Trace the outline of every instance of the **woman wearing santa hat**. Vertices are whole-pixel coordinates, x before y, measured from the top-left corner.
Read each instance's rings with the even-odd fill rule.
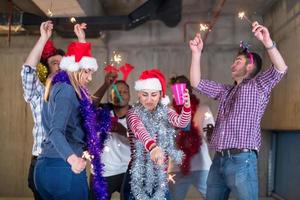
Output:
[[[87,147],[93,159],[92,163],[99,163],[94,165],[96,196],[103,200],[106,199],[106,188],[101,175],[102,167],[99,158],[99,152],[101,152],[106,132],[109,127],[109,112],[106,117],[104,111],[98,111],[94,106],[90,95],[87,89],[87,85],[92,79],[92,74],[97,70],[98,66],[96,60],[91,54],[91,43],[72,42],[68,47],[68,51],[61,61],[60,66],[61,71],[54,75],[52,79],[48,79],[46,83],[45,94],[45,100],[42,112],[42,123],[46,133],[46,137],[42,144],[42,152],[39,157],[35,169],[35,183],[38,191],[44,199],[53,199],[88,200],[88,188],[86,172],[86,161],[82,156]],[[79,25],[74,25],[75,33],[85,28]],[[102,123],[98,123],[100,119]]]
[[[191,115],[190,100],[188,90],[185,91],[183,98],[185,102],[180,115],[166,105],[166,81],[164,75],[157,69],[143,71],[138,80],[135,83],[135,89],[138,93],[138,103],[131,109],[127,112],[127,118],[129,137],[131,148],[131,160],[125,178],[121,199],[127,200],[140,199],[147,200],[154,199],[156,200],[169,199],[167,171],[167,163],[169,157],[180,163],[182,159],[183,153],[175,148],[174,141],[175,131],[175,127],[185,128],[191,120]]]

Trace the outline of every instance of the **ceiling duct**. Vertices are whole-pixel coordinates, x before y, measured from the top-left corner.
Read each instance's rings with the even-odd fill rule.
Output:
[[[164,22],[167,26],[172,27],[176,26],[181,20],[181,16],[182,0],[149,0],[128,15],[114,16],[98,16],[76,17],[76,22],[79,23],[84,22],[88,24],[88,28],[86,31],[86,37],[99,37],[99,33],[102,31],[117,30],[129,30],[134,28],[144,23],[149,20],[160,20]],[[74,37],[73,29],[73,25],[70,21],[70,17],[55,17],[51,19],[55,26],[57,33],[63,37]],[[36,15],[28,13],[22,13],[22,25],[30,31],[35,31],[39,30],[40,23],[48,19],[47,17],[43,16]]]

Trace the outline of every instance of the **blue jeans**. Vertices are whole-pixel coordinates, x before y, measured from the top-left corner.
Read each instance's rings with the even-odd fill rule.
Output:
[[[119,199],[124,200],[135,200],[135,198],[132,192],[131,193],[131,188],[130,184],[131,178],[129,171],[130,169],[128,168],[126,173],[125,174],[125,178],[124,176],[121,192],[121,196],[120,194],[121,198]],[[170,198],[170,194],[168,190],[165,195],[165,199],[163,200],[171,200]]]
[[[174,181],[175,179],[175,183],[169,182],[170,193],[171,197],[172,200],[184,200],[187,192],[190,186],[193,185],[202,196],[205,200],[206,194],[206,183],[208,175],[208,170],[199,170],[197,171],[191,171],[189,175],[184,176],[181,172],[172,173],[170,174],[175,174]]]
[[[46,200],[88,200],[88,185],[87,180],[86,171],[84,171],[79,174],[75,174],[71,169],[71,166],[67,162],[60,158],[39,158],[36,164],[34,174],[34,181],[37,189],[40,195]]]
[[[215,155],[212,165],[209,172],[207,183],[207,200],[227,200],[231,191],[233,193],[237,200],[258,200],[258,188],[257,165],[257,157],[256,153],[252,151],[233,155],[227,155],[223,156],[219,155]]]
[[[35,200],[43,200],[43,199],[39,193],[38,192],[34,183],[34,171],[37,160],[37,157],[36,156],[32,156],[29,170],[28,177],[28,185],[31,190],[32,190],[34,197]]]

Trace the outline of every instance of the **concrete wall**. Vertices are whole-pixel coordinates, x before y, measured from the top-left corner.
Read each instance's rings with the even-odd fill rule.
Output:
[[[299,77],[300,71],[300,62],[299,51],[298,49],[300,45],[300,1],[289,0],[287,1],[279,1],[272,7],[264,18],[267,26],[270,27],[274,41],[276,41],[277,45],[285,60],[289,68],[287,74],[278,86],[274,90],[272,94],[271,101],[268,107],[264,118],[263,125],[263,129],[292,130],[300,130],[300,125],[299,121],[300,117],[300,100],[299,85],[300,81]]]

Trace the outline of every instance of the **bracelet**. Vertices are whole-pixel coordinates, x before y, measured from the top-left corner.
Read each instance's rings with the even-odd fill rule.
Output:
[[[272,46],[268,47],[264,47],[268,50],[270,50],[276,47],[276,45],[275,41],[272,41]]]
[[[151,153],[152,150],[158,146],[155,144],[149,149],[149,153]]]

